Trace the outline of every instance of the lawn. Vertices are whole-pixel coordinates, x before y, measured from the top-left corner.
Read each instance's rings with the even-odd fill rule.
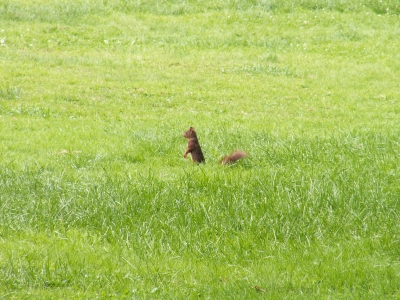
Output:
[[[400,106],[399,89],[400,67],[400,5],[398,1],[302,0],[274,1],[126,1],[0,0],[0,298],[15,299],[400,299]],[[206,164],[196,165],[183,158],[187,142],[181,134],[191,126],[195,128],[206,159]],[[235,149],[246,151],[249,156],[232,166],[222,167],[217,161]]]

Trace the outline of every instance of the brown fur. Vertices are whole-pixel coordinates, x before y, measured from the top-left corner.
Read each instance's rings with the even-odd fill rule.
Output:
[[[239,151],[235,150],[228,156],[223,157],[220,161],[220,165],[221,163],[223,165],[232,164],[241,159],[247,156],[247,153],[242,151]]]
[[[206,162],[203,154],[195,131],[193,127],[190,127],[189,130],[188,130],[183,133],[183,137],[187,138],[188,139],[188,143],[186,151],[184,154],[184,158],[186,158],[188,153],[190,153],[193,162],[202,163]]]

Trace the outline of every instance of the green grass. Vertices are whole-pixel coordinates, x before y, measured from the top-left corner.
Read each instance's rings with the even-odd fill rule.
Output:
[[[399,7],[398,1],[219,1],[14,1],[0,0],[0,298],[9,299],[132,299],[400,299],[400,241],[399,202],[400,112],[398,80],[400,76]],[[190,125],[196,128],[207,164],[197,166],[182,158],[187,142],[181,135]],[[250,156],[231,167],[218,166],[217,161],[234,149],[245,150]]]

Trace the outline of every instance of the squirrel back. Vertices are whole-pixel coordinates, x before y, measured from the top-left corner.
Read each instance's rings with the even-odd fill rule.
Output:
[[[184,154],[184,158],[186,158],[188,153],[190,153],[192,158],[193,163],[194,162],[201,163],[205,162],[205,159],[203,154],[195,131],[193,127],[190,127],[189,130],[188,130],[183,133],[183,137],[187,138],[188,139],[188,143],[187,148]]]
[[[235,150],[228,156],[226,156],[221,159],[219,163],[223,165],[232,164],[241,159],[247,156],[247,153],[242,151]]]

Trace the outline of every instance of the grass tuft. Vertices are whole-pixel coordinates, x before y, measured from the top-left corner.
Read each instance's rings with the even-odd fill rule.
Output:
[[[14,100],[21,99],[22,95],[23,94],[21,89],[17,87],[8,87],[6,88],[0,89],[0,98],[4,99],[5,100]]]

